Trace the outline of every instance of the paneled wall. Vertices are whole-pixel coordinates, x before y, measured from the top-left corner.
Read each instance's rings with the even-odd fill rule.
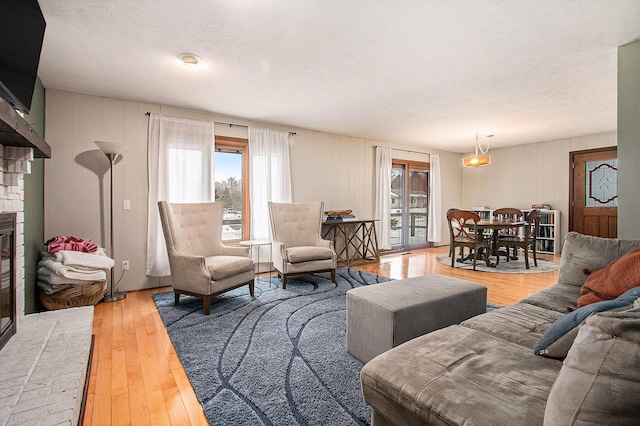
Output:
[[[58,235],[74,235],[91,239],[108,248],[109,236],[109,162],[92,141],[99,140],[120,142],[129,146],[124,158],[116,164],[114,174],[114,220],[116,279],[121,275],[121,260],[130,260],[130,271],[125,273],[117,289],[124,291],[168,285],[169,280],[145,277],[147,214],[147,149],[148,111],[168,115],[296,132],[290,139],[293,200],[298,201],[323,200],[327,209],[352,209],[359,218],[374,218],[375,154],[374,145],[384,145],[395,148],[393,156],[425,161],[428,156],[400,151],[411,148],[398,143],[383,142],[279,125],[256,122],[244,119],[165,106],[137,103],[53,90],[46,90],[46,137],[53,150],[52,158],[45,163],[45,239]],[[441,155],[444,209],[451,205],[459,205],[462,185],[460,155],[427,150]],[[215,134],[247,138],[247,128],[216,124]],[[131,200],[131,210],[122,210],[122,200]],[[448,240],[448,232],[443,227],[443,238]],[[447,227],[444,218],[441,226]]]
[[[462,207],[487,206],[493,209],[502,207],[531,208],[532,203],[544,203],[561,212],[560,235],[564,236],[568,230],[569,206],[569,181],[570,171],[569,152],[602,147],[616,146],[616,132],[590,135],[491,150],[492,162],[488,167],[463,169]]]
[[[618,222],[618,235],[628,238],[640,239],[640,228],[638,224],[638,212],[640,208],[640,169],[638,165],[640,161],[640,40],[618,47],[618,153],[619,163],[621,171],[618,176],[620,204],[623,208],[619,209]]]

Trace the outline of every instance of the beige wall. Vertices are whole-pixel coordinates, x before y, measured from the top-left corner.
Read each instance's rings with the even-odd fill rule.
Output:
[[[359,218],[374,218],[374,145],[384,145],[399,149],[411,149],[406,146],[316,131],[249,121],[244,119],[165,106],[145,104],[52,90],[46,90],[46,129],[47,141],[52,147],[52,157],[45,164],[45,239],[58,235],[73,235],[92,239],[101,246],[108,247],[109,162],[92,141],[99,140],[121,142],[129,146],[124,158],[116,164],[114,175],[114,220],[116,279],[121,275],[121,260],[130,260],[130,271],[125,272],[118,290],[130,290],[169,285],[169,280],[145,277],[147,197],[147,111],[176,116],[269,128],[297,132],[290,139],[293,201],[323,200],[327,209],[352,209]],[[428,150],[442,155],[443,209],[460,204],[462,181],[461,155]],[[240,137],[247,137],[247,128],[215,125],[216,134]],[[394,157],[426,161],[428,156],[393,150]],[[131,200],[131,210],[122,210],[122,200]],[[446,223],[443,218],[443,238],[448,238]]]
[[[552,208],[560,211],[560,225],[559,235],[564,236],[568,230],[569,206],[569,152],[616,145],[616,132],[605,133],[537,143],[491,150],[492,162],[489,166],[475,169],[463,169],[462,207],[487,206],[492,209],[503,207],[514,207],[522,209],[529,209],[533,203],[541,203],[550,204]]]

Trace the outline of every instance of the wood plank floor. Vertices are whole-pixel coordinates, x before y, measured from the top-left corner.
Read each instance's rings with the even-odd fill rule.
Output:
[[[169,288],[129,292],[127,299],[112,303],[101,303],[96,306],[93,330],[96,338],[83,425],[208,425],[207,421],[174,349],[152,299],[152,294],[170,290]],[[448,247],[436,248],[382,256],[380,263],[362,264],[356,268],[395,279],[436,273],[479,282],[488,287],[488,301],[501,305],[509,305],[557,282],[557,272],[533,274],[502,274],[454,269],[437,262],[436,255],[448,252]],[[539,256],[559,264],[559,256]]]

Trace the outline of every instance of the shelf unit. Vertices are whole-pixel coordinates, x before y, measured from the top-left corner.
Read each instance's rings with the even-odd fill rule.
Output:
[[[536,251],[539,253],[558,254],[560,249],[559,233],[560,213],[558,210],[553,210],[539,209],[540,215],[539,227],[537,235],[537,244]],[[493,209],[483,208],[471,208],[471,210],[478,214],[483,219],[490,219],[493,215]],[[532,209],[525,209],[521,211],[526,215]]]
[[[537,243],[536,252],[541,253],[558,254],[560,249],[559,233],[558,228],[560,223],[559,218],[560,212],[557,210],[551,210],[539,209],[539,228],[537,234]],[[531,210],[521,210],[526,214]]]

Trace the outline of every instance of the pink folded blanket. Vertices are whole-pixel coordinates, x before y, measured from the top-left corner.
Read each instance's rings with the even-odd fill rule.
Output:
[[[90,239],[84,239],[73,236],[65,237],[57,236],[46,242],[48,252],[53,253],[64,250],[83,252],[88,253],[95,252],[99,247]]]

